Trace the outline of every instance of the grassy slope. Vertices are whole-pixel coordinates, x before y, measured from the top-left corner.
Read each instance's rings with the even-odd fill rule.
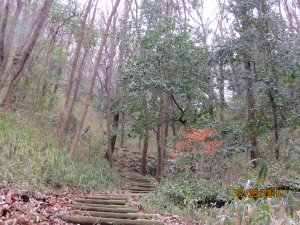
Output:
[[[67,187],[71,189],[82,188],[96,190],[116,189],[121,181],[121,179],[115,171],[111,170],[106,160],[98,155],[93,155],[89,158],[85,148],[81,148],[80,155],[86,155],[79,160],[75,159],[70,160],[65,150],[59,150],[55,148],[57,144],[57,137],[55,129],[45,118],[36,119],[34,123],[22,113],[17,112],[12,114],[1,114],[0,123],[0,181],[4,181],[9,185],[13,185],[20,182],[25,188],[32,189],[60,189]],[[83,146],[87,144],[83,142],[79,145]]]

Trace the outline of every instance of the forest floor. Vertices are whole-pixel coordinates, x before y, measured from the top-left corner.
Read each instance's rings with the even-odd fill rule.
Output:
[[[108,196],[122,194],[127,194],[128,192],[120,189],[131,187],[131,183],[129,178],[124,178],[124,182],[116,189],[112,191],[91,191],[87,189],[70,190],[66,189],[62,191],[55,192],[49,191],[45,192],[37,191],[28,191],[21,183],[8,188],[4,182],[0,183],[0,225],[9,224],[70,224],[56,217],[55,214],[74,215],[78,215],[69,205],[73,204],[80,196],[93,196],[106,195]],[[137,155],[130,155],[130,153],[123,152],[118,154],[116,161],[116,169],[121,173],[128,173],[140,171],[140,157]],[[153,215],[152,219],[164,221],[165,224],[196,224],[194,220],[190,220],[188,221],[176,215],[172,215],[168,213],[164,213],[160,211],[155,212],[151,211]],[[128,199],[127,207],[134,209],[138,209],[140,213],[147,213],[147,210],[140,204],[141,196],[132,196],[132,197]]]
[[[82,190],[70,191],[66,190],[62,192],[52,192],[42,193],[37,191],[35,192],[24,191],[21,185],[16,189],[6,189],[4,184],[2,182],[0,185],[0,206],[1,210],[0,225],[9,224],[73,224],[71,223],[67,223],[62,220],[55,217],[55,214],[74,215],[78,215],[69,205],[73,204],[75,199],[77,199],[81,196],[85,196],[114,195],[128,193],[118,190],[101,192],[97,191]],[[195,224],[193,220],[187,221],[178,216],[160,212],[153,213],[153,219],[164,221],[165,224]],[[148,213],[139,203],[141,196],[132,196],[128,201],[127,207],[134,209],[138,209],[140,213]],[[122,187],[130,187],[128,180]]]

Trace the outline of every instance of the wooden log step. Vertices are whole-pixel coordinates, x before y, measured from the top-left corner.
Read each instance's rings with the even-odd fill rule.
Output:
[[[150,182],[140,182],[135,181],[131,182],[131,184],[135,184],[148,185],[153,185],[154,187],[154,184]]]
[[[149,218],[153,216],[151,214],[147,214],[131,213],[113,213],[103,212],[85,211],[81,211],[75,210],[76,213],[82,214],[89,215],[97,217],[113,218],[122,219],[132,219],[145,218]]]
[[[152,191],[155,189],[153,188],[127,188],[125,187],[121,189],[126,190],[134,190],[137,191],[135,190],[148,191]]]
[[[86,210],[89,211],[107,212],[122,213],[137,213],[138,211],[137,209],[123,208],[107,208],[103,207],[89,206],[70,205],[67,205],[70,207],[76,209],[78,209],[86,211]]]
[[[125,196],[81,196],[81,198],[90,199],[97,199],[101,200],[99,199],[106,200],[111,200],[109,199],[114,200],[126,200],[129,198]]]
[[[139,194],[144,193],[150,193],[152,191],[139,191],[129,190],[133,193]]]
[[[155,188],[155,186],[154,185],[150,185],[149,183],[149,185],[145,184],[146,185],[142,184],[132,184],[132,186],[135,186],[149,188]]]
[[[129,181],[137,182],[141,182],[149,184],[151,184],[151,182],[149,181],[137,179],[132,179],[134,178],[128,180],[131,180]]]
[[[126,193],[124,194],[119,194],[119,196],[129,196],[127,197],[140,196],[138,195],[144,196],[148,194],[144,193],[146,194],[140,194],[130,193]]]
[[[133,179],[137,179],[147,181],[151,181],[147,178],[134,176],[127,176],[124,178]]]
[[[132,181],[131,184],[135,184],[146,185],[155,185],[150,182],[142,182]]]
[[[148,185],[152,185],[154,184],[150,182],[138,181],[133,181],[130,183],[144,184]]]
[[[138,175],[126,175],[123,177],[128,178],[139,179],[148,181],[150,180],[146,177]]]
[[[132,175],[128,174],[128,175],[123,176],[129,178],[134,178],[141,179],[150,180],[148,178],[143,176],[137,175]]]
[[[67,222],[84,225],[93,225],[97,223],[108,225],[115,224],[134,225],[164,225],[164,222],[162,221],[148,220],[137,219],[139,220],[129,220],[121,219],[103,218],[95,217],[75,216],[65,215],[59,214],[55,214],[56,217],[61,219]]]
[[[135,179],[144,181],[149,182],[150,182],[150,180],[146,178],[138,177],[127,176],[124,178],[131,179]]]
[[[115,205],[125,205],[126,203],[126,201],[124,200],[105,200],[89,199],[77,199],[73,201],[84,203],[100,204]]]
[[[123,205],[112,205],[96,204],[80,203],[76,203],[76,202],[71,205],[86,206],[98,207],[113,208],[128,208],[127,206]]]
[[[122,189],[133,189],[131,188],[138,189],[142,189],[140,190],[148,189],[146,190],[150,189],[154,189],[154,187],[141,187],[135,188],[131,186],[132,187],[122,187]]]
[[[146,191],[130,191],[133,193],[137,194],[141,194],[148,193],[148,194],[152,192]]]
[[[134,176],[143,177],[147,177],[142,175],[139,173],[128,173],[124,172],[126,173],[122,173],[122,175],[127,176]]]

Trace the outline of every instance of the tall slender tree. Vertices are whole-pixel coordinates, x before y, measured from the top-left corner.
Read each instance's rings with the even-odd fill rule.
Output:
[[[61,126],[58,144],[58,148],[62,148],[62,144],[64,139],[64,134],[66,131],[66,127],[68,119],[68,115],[70,98],[73,85],[73,82],[76,68],[81,49],[82,42],[84,37],[84,34],[86,23],[87,18],[91,8],[92,0],[89,0],[88,3],[82,22],[79,37],[74,56],[71,71],[70,70],[69,82],[65,98],[64,110],[63,114],[63,118]]]
[[[108,36],[109,30],[112,20],[113,17],[117,10],[120,0],[116,0],[110,15],[108,19],[106,27],[103,38],[102,39],[100,47],[95,64],[95,66],[93,74],[91,79],[91,83],[87,94],[85,100],[84,110],[81,116],[81,118],[78,125],[75,138],[73,142],[72,147],[70,151],[70,156],[74,155],[75,149],[76,147],[80,137],[82,127],[88,110],[89,104],[92,94],[93,89],[95,84],[98,68],[102,57],[102,52]],[[112,152],[110,150],[109,155],[110,165],[113,166],[114,164],[112,156]]]

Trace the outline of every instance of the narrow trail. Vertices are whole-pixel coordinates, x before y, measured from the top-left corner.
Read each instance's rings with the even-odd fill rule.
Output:
[[[131,186],[121,188],[125,191],[130,193],[125,194],[111,195],[87,196],[83,196],[79,199],[76,199],[74,204],[70,205],[71,208],[76,209],[75,212],[79,214],[79,215],[74,216],[58,214],[55,216],[67,222],[84,225],[108,224],[145,225],[162,225],[165,223],[163,221],[155,220],[149,220],[152,218],[152,214],[144,214],[138,213],[138,210],[127,207],[126,204],[129,198],[133,196],[141,196],[146,195],[153,191],[154,191],[154,186],[149,179],[139,174],[135,173],[125,173],[124,176],[131,181]]]

